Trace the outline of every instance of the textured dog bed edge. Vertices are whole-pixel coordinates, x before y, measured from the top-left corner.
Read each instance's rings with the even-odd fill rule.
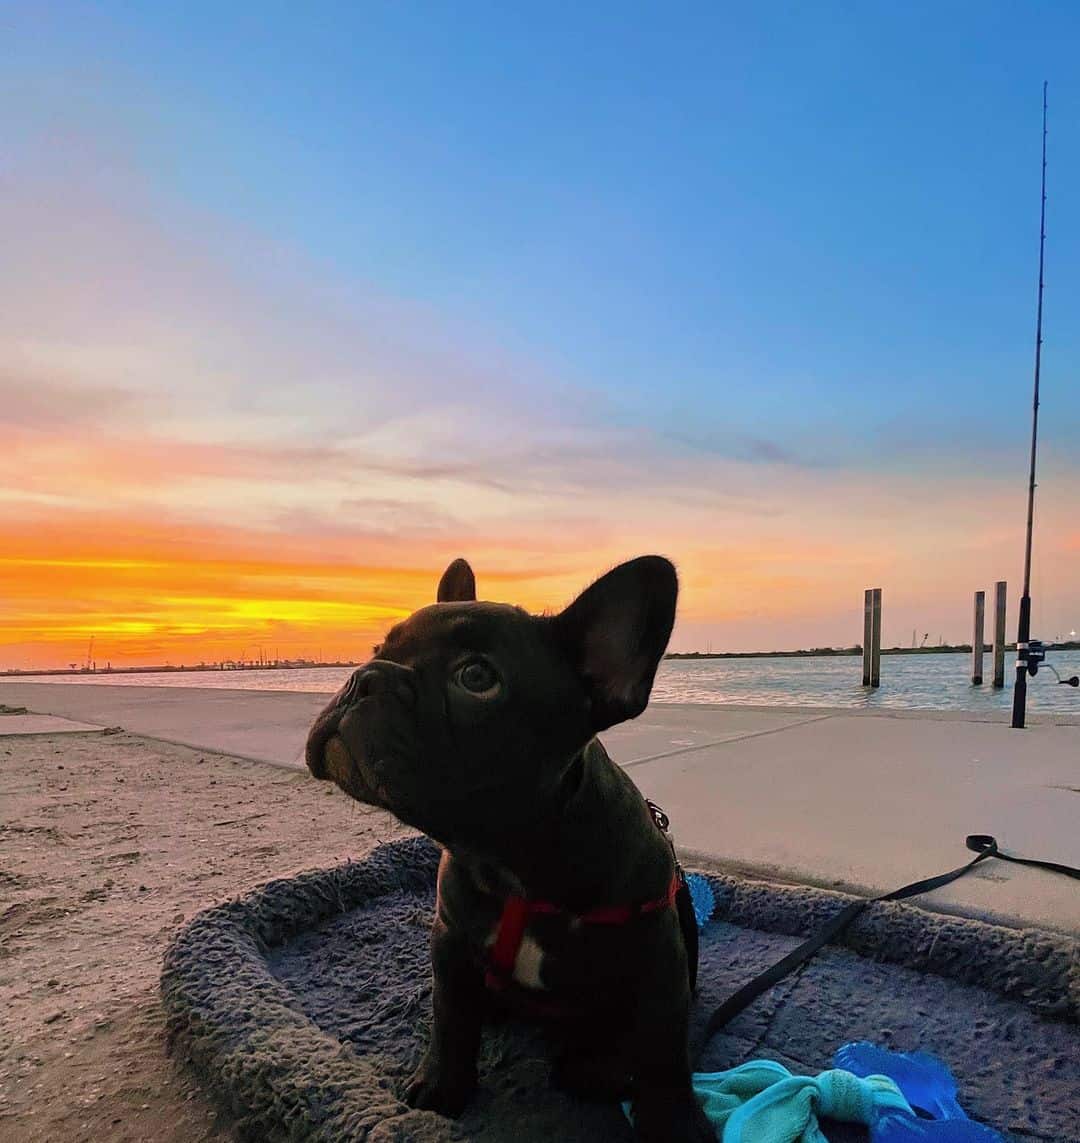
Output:
[[[170,1053],[189,1062],[235,1114],[241,1138],[307,1140],[442,1138],[430,1113],[413,1111],[396,1098],[388,1062],[377,1056],[361,1056],[311,1023],[266,963],[267,951],[306,930],[387,893],[429,891],[434,883],[439,849],[424,837],[382,845],[364,860],[271,882],[248,894],[198,915],[178,935],[165,954],[161,984]],[[944,917],[903,904],[872,905],[843,935],[842,944],[861,955],[980,986],[1022,1002],[1044,1015],[1075,1021],[1080,1007],[1080,943],[1055,934],[1002,928],[975,921]],[[784,887],[722,875],[710,875],[717,900],[716,918],[744,927],[798,936],[815,929],[851,898],[825,890]],[[315,1070],[324,1077],[317,1094],[296,1085],[293,1076]],[[262,1063],[270,1055],[276,1064],[269,1072]]]
[[[424,890],[434,883],[439,851],[424,837],[379,847],[364,860],[272,881],[244,896],[201,913],[181,931],[165,953],[160,987],[166,1015],[167,1053],[191,1064],[232,1113],[241,1139],[266,1140],[272,1124],[275,1138],[313,1141],[370,1138],[408,1122],[432,1119],[431,1113],[417,1112],[399,1101],[377,1058],[360,1058],[351,1048],[317,1029],[296,1006],[288,991],[266,967],[266,952],[303,931],[389,892]],[[314,1069],[328,1078],[317,1099],[289,1082],[289,1076]],[[272,1076],[252,1063],[266,1058],[268,1049],[277,1062]],[[246,998],[243,1007],[233,1003],[238,995]],[[227,977],[227,990],[218,986]]]
[[[1080,940],[1036,929],[1013,929],[977,920],[935,913],[901,902],[872,903],[833,942],[866,958],[896,964],[988,990],[1026,1004],[1042,1015],[1074,1022],[1080,1021]],[[721,874],[707,876],[717,896],[716,917],[743,927],[799,937],[815,932],[855,897],[819,888],[780,885]]]

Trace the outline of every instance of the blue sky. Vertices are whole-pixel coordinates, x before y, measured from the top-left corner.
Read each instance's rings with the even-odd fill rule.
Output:
[[[467,402],[515,405],[511,438],[522,442],[535,422],[548,450],[590,434],[597,462],[634,441],[642,465],[604,469],[616,490],[665,466],[688,466],[727,489],[730,464],[751,490],[770,481],[797,489],[826,471],[847,484],[896,478],[925,500],[943,483],[959,498],[982,482],[1021,514],[1034,326],[1041,84],[1050,80],[1050,162],[1043,437],[1055,532],[1067,536],[1055,555],[1063,622],[1080,604],[1070,573],[1080,430],[1080,322],[1080,156],[1080,8],[1073,4],[588,5],[302,5],[18,5],[5,20],[16,53],[3,81],[15,183],[60,185],[67,163],[111,218],[147,228],[167,244],[174,312],[199,304],[180,284],[177,250],[217,259],[215,309],[245,309],[256,292],[263,327],[320,308],[365,315],[364,361],[407,360],[413,403],[463,390]],[[247,408],[303,409],[295,371],[248,362],[229,405],[239,427]],[[338,361],[314,325],[276,360],[326,353],[322,376]],[[225,329],[214,330],[201,357],[239,369]],[[438,455],[473,448],[468,429],[439,438]],[[326,393],[311,379],[311,434]],[[818,499],[805,511],[828,520],[830,506]],[[216,388],[188,371],[194,393]],[[193,401],[170,416],[198,420]],[[429,506],[430,489],[404,496]],[[374,380],[363,410],[374,415]],[[168,306],[150,324],[168,326]]]
[[[775,394],[768,429],[797,436],[808,414],[850,426],[865,420],[868,389],[877,400],[870,420],[966,412],[982,397],[1009,399],[1030,356],[1040,80],[1053,79],[1052,188],[1060,188],[1051,217],[1048,372],[1076,362],[1078,326],[1066,318],[1080,279],[1080,223],[1063,209],[1080,170],[1079,12],[1074,5],[770,5],[756,13],[708,6],[667,9],[618,5],[508,11],[508,5],[319,5],[307,16],[293,5],[106,6],[60,30],[68,67],[105,74],[94,95],[140,123],[163,192],[279,236],[338,268],[342,275],[430,306],[449,320],[492,333],[510,349],[651,413],[658,384],[675,390],[674,428],[688,415],[758,420],[760,388]],[[825,400],[813,411],[798,401],[810,382]],[[750,372],[753,387],[721,384]],[[169,136],[148,137],[161,116]],[[989,424],[1012,427],[1004,408]]]

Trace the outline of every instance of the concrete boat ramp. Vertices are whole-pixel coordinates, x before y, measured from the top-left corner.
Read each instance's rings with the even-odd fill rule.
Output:
[[[1004,716],[953,712],[865,712],[849,710],[653,704],[641,718],[602,735],[611,754],[670,816],[677,844],[690,865],[731,869],[770,878],[876,894],[966,862],[965,835],[994,834],[1003,850],[1080,867],[1080,716],[1032,717],[1027,731],[1011,731]],[[0,682],[0,704],[29,711],[28,715],[0,715],[0,735],[17,731],[17,720],[32,718],[36,733],[121,727],[131,733],[300,769],[306,731],[327,694],[162,687]],[[958,882],[918,900],[926,907],[985,918],[1013,926],[1026,924],[1080,935],[1080,883],[1067,877],[990,860]],[[69,724],[39,721],[46,714]]]

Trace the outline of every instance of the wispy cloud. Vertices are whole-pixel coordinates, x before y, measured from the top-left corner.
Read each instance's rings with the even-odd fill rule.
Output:
[[[50,432],[78,427],[99,428],[115,419],[130,419],[145,411],[145,396],[116,386],[78,384],[68,377],[55,378],[41,375],[31,369],[22,369],[8,361],[0,366],[0,397],[3,403],[3,429],[9,432],[14,429]]]
[[[829,448],[826,441],[820,440],[814,452],[797,445],[724,427],[711,427],[707,431],[701,430],[694,432],[666,430],[661,434],[663,439],[691,454],[697,453],[752,464],[775,465],[798,469],[817,469],[840,466],[843,458]]]

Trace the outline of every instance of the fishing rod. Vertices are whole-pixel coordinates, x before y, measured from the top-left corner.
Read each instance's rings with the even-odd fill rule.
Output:
[[[1041,643],[1033,647],[1030,635],[1030,617],[1031,611],[1030,588],[1034,503],[1036,483],[1036,469],[1043,307],[1046,197],[1047,84],[1044,80],[1043,94],[1041,192],[1038,294],[1035,352],[1033,410],[1028,497],[1023,592],[1020,602],[1017,643],[1016,680],[1013,693],[1012,728],[1025,728],[1027,679],[1028,672],[1034,677],[1046,653]]]

